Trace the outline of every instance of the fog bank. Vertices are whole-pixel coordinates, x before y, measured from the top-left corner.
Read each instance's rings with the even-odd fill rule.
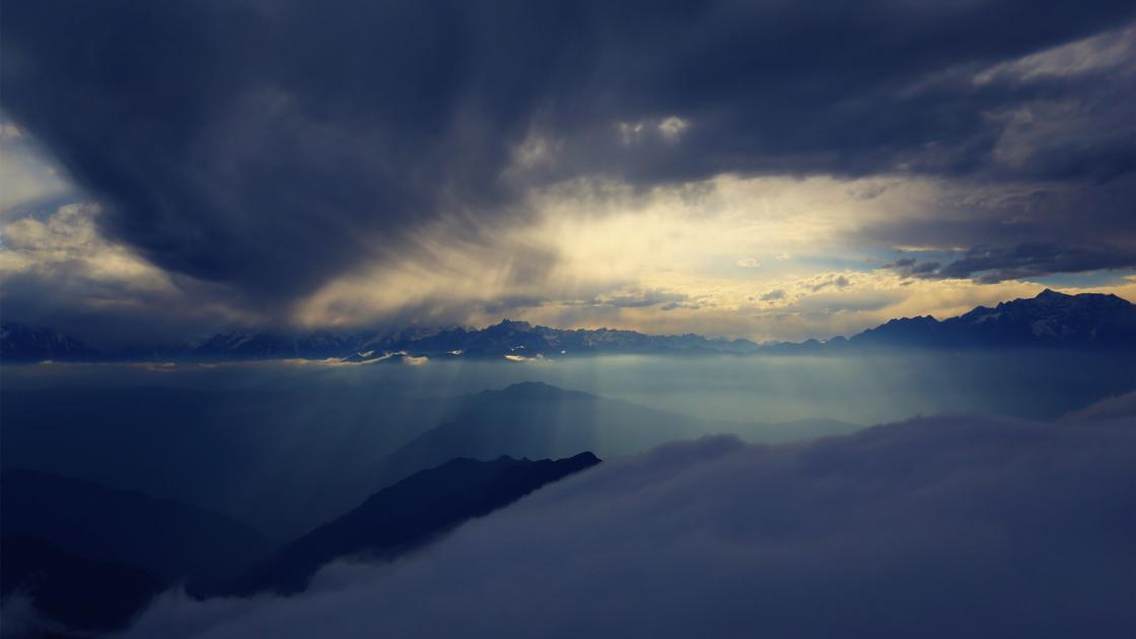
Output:
[[[311,591],[295,598],[192,602],[175,593],[161,597],[126,636],[210,637],[407,636],[533,637],[846,636],[1112,636],[1136,622],[1131,544],[1136,528],[1136,419],[1131,416],[1056,424],[973,417],[917,419],[814,443],[773,447],[749,446],[725,437],[667,445],[641,456],[611,463],[545,489],[502,512],[467,525],[418,556],[388,566],[334,565],[322,571]]]

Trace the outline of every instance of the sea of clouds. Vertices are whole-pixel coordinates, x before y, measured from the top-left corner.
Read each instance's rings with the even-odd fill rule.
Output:
[[[324,569],[308,592],[294,597],[194,601],[179,593],[164,594],[137,620],[127,637],[502,637],[678,637],[985,636],[994,637],[1121,636],[1136,625],[1136,417],[1112,409],[1045,423],[968,416],[920,418],[806,444],[755,447],[724,436],[667,445],[640,456],[611,462],[547,488],[505,510],[473,522],[415,556],[388,565],[338,563]]]

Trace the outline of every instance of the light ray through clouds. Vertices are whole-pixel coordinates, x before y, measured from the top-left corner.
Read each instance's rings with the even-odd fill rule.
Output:
[[[3,634],[76,633],[132,637],[929,637],[1111,637],[1136,627],[1136,390],[1136,305],[1136,268],[1136,4],[1129,0],[1030,0],[837,2],[594,0],[162,0],[5,0],[0,29],[0,387],[4,470],[28,473],[21,489],[5,478]],[[570,476],[535,472],[563,455],[588,461]],[[302,589],[289,598],[258,591],[271,583]],[[140,530],[168,514],[170,532]]]
[[[666,41],[720,68],[680,95],[650,78],[682,67],[683,61],[656,55],[639,82],[626,82],[627,64],[693,19],[729,46],[741,28],[780,41],[756,25],[783,11],[807,34],[827,32],[830,17],[855,33],[863,16],[819,16],[763,5],[741,12],[711,3],[687,16],[663,15],[637,37],[616,38],[625,14],[503,12],[501,19],[599,30],[593,59],[572,64],[537,46],[551,80],[610,93],[611,104],[576,95],[580,112],[562,112],[564,96],[534,80],[534,69],[506,66],[475,37],[465,44],[406,53],[424,74],[406,96],[364,116],[392,69],[376,68],[355,96],[265,65],[219,24],[243,19],[264,29],[267,48],[282,34],[312,35],[300,8],[284,2],[271,16],[261,7],[197,7],[181,38],[191,50],[205,38],[233,57],[211,103],[185,102],[185,119],[167,118],[150,133],[170,136],[170,147],[152,161],[133,128],[144,121],[115,114],[116,96],[89,110],[87,128],[119,131],[120,144],[96,144],[89,131],[50,120],[61,105],[132,89],[87,76],[36,40],[66,33],[69,27],[20,8],[10,15],[5,76],[2,279],[4,304],[11,319],[48,322],[97,342],[128,335],[119,308],[150,319],[147,339],[269,324],[294,328],[471,324],[486,325],[507,317],[566,327],[610,327],[767,339],[797,339],[851,333],[904,313],[944,315],[1055,286],[1071,292],[1100,289],[1133,298],[1136,236],[1131,213],[1136,56],[1125,12],[1101,4],[1098,14],[1075,13],[1056,29],[1029,8],[1035,27],[1020,24],[1022,43],[995,42],[976,52],[923,42],[905,67],[891,49],[935,22],[982,42],[969,9],[887,8],[908,32],[870,45],[882,75],[846,87],[846,108],[789,77],[765,106],[739,84],[757,71],[722,60],[714,42],[682,38]],[[193,65],[161,49],[152,59],[125,57],[107,71],[150,82],[162,65]],[[398,147],[418,140],[423,161],[444,156],[433,175],[386,161],[380,138]],[[514,75],[515,103],[507,107],[483,95],[481,68]],[[475,51],[464,94],[435,64],[467,45]],[[147,52],[150,40],[106,41],[97,23],[75,38],[110,56],[121,46]],[[799,55],[790,62],[805,75],[837,73],[786,44],[768,55]],[[441,108],[413,110],[429,97],[452,105],[456,120],[435,131]],[[57,69],[61,80],[50,87],[32,82],[32,69]],[[323,65],[323,52],[305,51],[279,63]],[[263,190],[275,174],[296,191],[291,199]],[[431,26],[437,14],[422,7],[397,16]],[[895,116],[885,126],[861,109],[874,101]],[[368,51],[367,43],[347,34],[336,44],[343,52]],[[718,111],[691,99],[701,89],[722,99]],[[452,28],[474,32],[481,27],[463,12]],[[28,244],[36,223],[55,230]],[[513,33],[499,47],[533,44]],[[86,94],[66,87],[67,78],[88,83]],[[172,109],[163,95],[150,96],[155,108]],[[344,110],[357,116],[336,123],[326,118]],[[165,29],[168,15],[154,14],[152,28]],[[815,140],[809,129],[823,125],[828,138]],[[392,120],[409,125],[396,134],[386,130]],[[789,104],[801,113],[794,117],[776,108]],[[870,134],[888,142],[864,146]],[[327,26],[345,18],[331,10]]]

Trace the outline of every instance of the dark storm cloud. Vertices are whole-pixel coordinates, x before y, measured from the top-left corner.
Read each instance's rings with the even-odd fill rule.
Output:
[[[170,595],[151,608],[128,636],[207,637],[292,636],[539,637],[830,637],[834,636],[1021,637],[1120,636],[1136,622],[1131,586],[1136,560],[1129,547],[1136,532],[1136,485],[1132,481],[1136,436],[1134,419],[1032,423],[974,417],[920,419],[802,445],[758,447],[723,438],[669,445],[637,458],[613,461],[542,490],[514,506],[468,525],[418,556],[389,566],[333,566],[318,577],[313,591],[294,598],[192,602]]]
[[[1008,279],[1022,279],[1051,273],[1068,272],[1079,272],[1126,267],[1136,265],[1136,253],[1115,253],[1088,247],[1071,247],[1054,244],[1021,244],[1008,249],[973,249],[964,257],[941,268],[936,272],[938,276],[952,278],[975,277],[984,282],[996,282]]]
[[[90,277],[86,265],[80,262],[65,262],[11,275],[3,281],[4,319],[53,329],[98,349],[111,350],[129,348],[144,352],[151,348],[169,348],[203,336],[201,327],[267,325],[263,318],[242,322],[226,313],[219,304],[205,305],[198,300],[228,301],[230,307],[240,306],[230,291],[219,291],[209,285],[193,281],[182,281],[180,290],[147,290],[119,281],[105,281]]]
[[[643,184],[695,179],[725,172],[865,174],[898,170],[945,174],[992,171],[992,154],[1006,125],[990,114],[1010,113],[1024,101],[1065,96],[1078,89],[1074,79],[1027,83],[997,78],[980,86],[969,81],[974,71],[1122,23],[1134,14],[1131,2],[840,3],[443,2],[319,3],[292,1],[65,2],[61,0],[17,0],[6,3],[3,24],[3,107],[56,155],[78,183],[109,206],[101,228],[166,270],[234,286],[246,297],[267,305],[291,301],[358,263],[412,248],[407,231],[445,215],[474,226],[487,215],[515,212],[516,195],[529,185],[581,175],[605,175]],[[1012,173],[1102,179],[1132,169],[1131,142],[1089,125],[1049,154],[1015,152]],[[1117,119],[1116,100],[1100,99],[1097,110]]]
[[[905,276],[928,279],[967,278],[983,283],[995,283],[1012,279],[1027,279],[1055,273],[1074,273],[1131,267],[1136,266],[1136,251],[1111,251],[1101,247],[1087,247],[1065,246],[1053,243],[1028,243],[1009,247],[977,247],[969,250],[961,257],[945,264],[935,261],[918,261],[913,258],[902,258],[886,266]]]
[[[883,268],[891,269],[906,277],[931,277],[938,273],[941,266],[940,262],[936,261],[925,261],[921,262],[912,257],[903,257],[891,263],[883,265]]]
[[[907,276],[930,279],[970,278],[983,282],[1110,269],[1136,269],[1136,174],[1131,173],[1104,183],[1040,183],[1024,188],[1009,187],[1009,194],[990,194],[990,184],[973,184],[973,191],[945,198],[938,211],[908,220],[873,224],[861,230],[858,239],[895,245],[953,247],[922,259],[908,254],[884,266]]]

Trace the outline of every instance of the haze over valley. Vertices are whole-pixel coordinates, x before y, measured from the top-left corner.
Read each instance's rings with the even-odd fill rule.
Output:
[[[1136,618],[1136,4],[1109,0],[978,0],[966,3],[725,1],[299,0],[5,0],[0,28],[0,639],[381,637],[1022,638],[1132,637]]]

